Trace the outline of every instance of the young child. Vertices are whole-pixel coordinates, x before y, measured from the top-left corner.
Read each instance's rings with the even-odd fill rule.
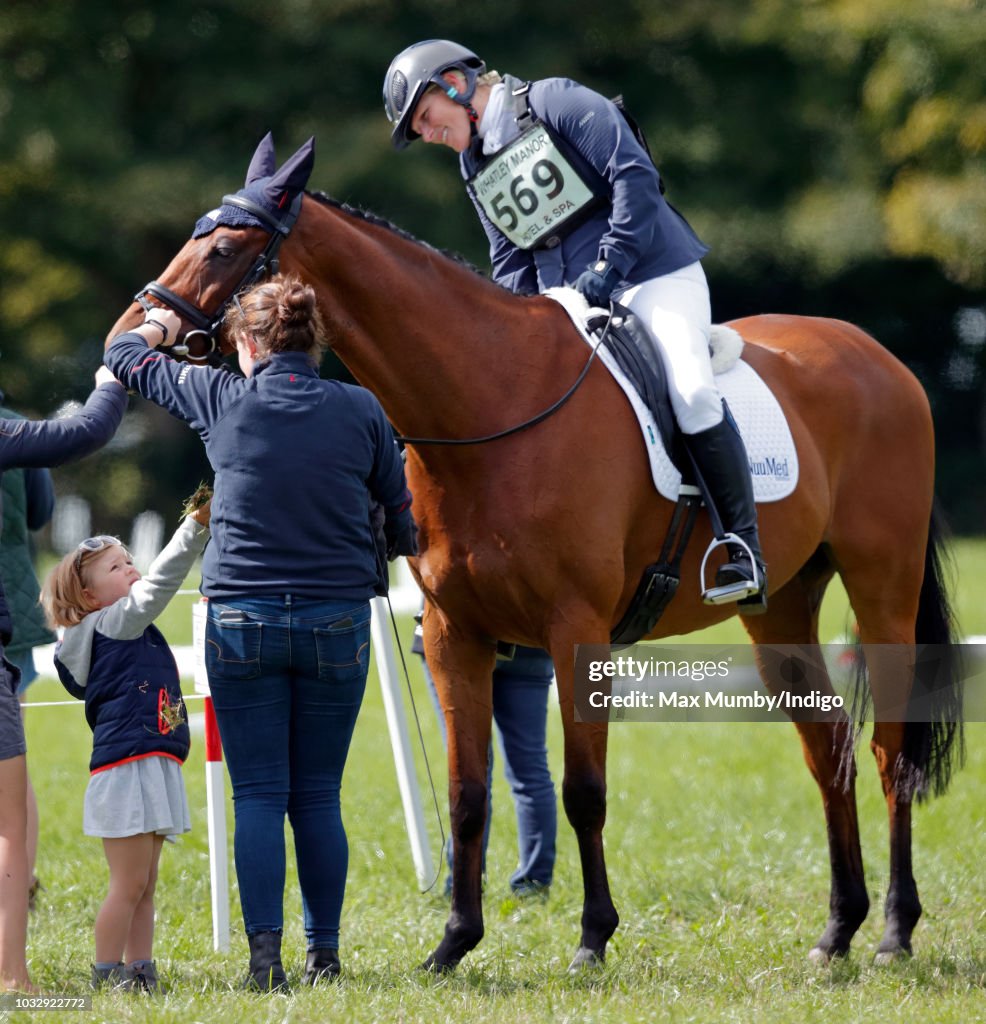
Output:
[[[209,503],[188,515],[142,580],[127,549],[113,536],[88,537],[52,570],[41,595],[51,624],[66,628],[54,659],[62,683],[73,696],[85,700],[86,718],[95,736],[82,827],[87,835],[101,836],[110,874],[109,890],[96,918],[92,986],[154,991],[158,984],[152,953],[154,921],[153,897],[163,839],[189,831],[190,820],[181,767],[189,751],[190,739],[176,663],[163,635],[152,623],[174,595],[208,539]]]

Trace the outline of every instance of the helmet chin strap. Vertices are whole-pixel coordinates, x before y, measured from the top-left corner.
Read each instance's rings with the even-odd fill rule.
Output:
[[[478,131],[479,116],[471,101],[476,87],[474,79],[471,86],[466,90],[465,94],[454,85],[450,85],[440,78],[439,82],[447,97],[463,107],[469,120],[471,137],[476,138]]]

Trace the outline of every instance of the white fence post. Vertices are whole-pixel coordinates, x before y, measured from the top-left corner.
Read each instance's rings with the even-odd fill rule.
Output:
[[[221,744],[209,687],[204,657],[207,599],[202,598],[193,605],[193,644],[195,651],[195,692],[204,695],[205,770],[210,881],[213,933],[213,948],[218,951],[228,951],[230,942],[228,848],[225,804],[225,783]]]
[[[407,722],[388,624],[386,601],[376,596],[372,601],[371,634],[393,753],[399,789],[403,805],[406,827],[419,886],[425,889],[434,878],[434,867],[425,827],[420,795],[407,727]]]

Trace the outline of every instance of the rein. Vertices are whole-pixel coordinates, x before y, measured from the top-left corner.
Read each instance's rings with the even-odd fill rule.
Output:
[[[570,400],[582,383],[596,357],[599,348],[608,336],[614,312],[611,305],[606,323],[598,339],[593,346],[588,359],[576,379],[567,392],[549,407],[533,417],[519,424],[495,433],[478,437],[459,439],[411,437],[397,434],[395,438],[398,442],[409,445],[462,446],[488,443],[508,437],[533,427],[551,416]]]
[[[283,219],[279,219],[250,199],[236,195],[223,195],[222,205],[234,206],[246,211],[261,221],[272,232],[268,242],[253,264],[227,298],[211,316],[155,280],[148,283],[134,296],[134,300],[148,313],[155,308],[146,295],[171,308],[194,327],[183,335],[184,343],[170,346],[171,351],[194,362],[219,360],[217,337],[225,317],[227,307],[243,291],[268,274],[277,274],[279,265],[279,250],[283,241],[289,234],[300,212],[303,193],[298,193]],[[188,339],[200,334],[208,344],[204,354],[195,356],[189,354]]]

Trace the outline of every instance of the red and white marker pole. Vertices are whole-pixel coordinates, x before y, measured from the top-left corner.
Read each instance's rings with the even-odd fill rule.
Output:
[[[207,803],[209,856],[214,950],[228,952],[230,931],[228,891],[229,893],[225,799],[224,770],[221,743],[212,700],[210,695],[204,699],[206,762],[205,766]]]

